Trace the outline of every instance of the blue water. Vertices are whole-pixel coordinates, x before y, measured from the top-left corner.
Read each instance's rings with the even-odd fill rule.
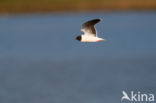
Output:
[[[156,12],[109,12],[87,13],[66,13],[40,14],[22,15],[0,16],[0,103],[121,103],[122,91],[130,92],[131,90],[140,91],[144,93],[152,93],[156,94],[156,45]],[[98,31],[99,37],[106,38],[107,42],[91,43],[81,43],[75,40],[75,37],[81,33],[80,31],[82,23],[90,19],[99,18],[99,17],[103,19],[103,21],[96,25]]]

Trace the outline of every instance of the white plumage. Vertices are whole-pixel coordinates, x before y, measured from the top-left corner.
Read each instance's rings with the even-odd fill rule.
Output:
[[[95,27],[95,23],[96,24],[102,20],[100,19],[94,19],[86,22],[81,26],[84,28],[80,30],[84,33],[84,34],[77,36],[76,39],[77,40],[81,42],[100,42],[104,40],[104,39],[98,37],[97,32]]]

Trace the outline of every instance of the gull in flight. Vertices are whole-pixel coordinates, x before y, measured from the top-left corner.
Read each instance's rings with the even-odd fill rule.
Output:
[[[95,29],[95,24],[99,23],[102,19],[98,18],[100,19],[94,19],[86,22],[82,25],[82,29],[81,30],[84,34],[77,36],[76,39],[77,40],[81,42],[100,42],[104,40],[103,38],[99,38],[97,34],[96,27]]]

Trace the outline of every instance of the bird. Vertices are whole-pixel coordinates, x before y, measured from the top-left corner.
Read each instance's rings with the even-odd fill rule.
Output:
[[[77,40],[81,42],[100,42],[104,40],[103,38],[99,38],[97,34],[97,32],[95,26],[95,25],[101,21],[103,20],[100,18],[96,18],[98,19],[93,19],[86,22],[82,25],[82,29],[80,30],[84,33],[82,34],[77,36],[76,39]]]

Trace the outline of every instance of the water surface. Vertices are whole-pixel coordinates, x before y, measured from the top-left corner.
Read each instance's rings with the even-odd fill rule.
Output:
[[[0,99],[0,103],[68,103],[120,103],[122,89],[128,92],[132,90],[136,91],[140,91],[144,93],[156,93],[156,80],[155,82],[156,74],[156,39],[155,41],[156,35],[156,12],[101,12],[97,13],[80,13],[58,14],[45,14],[23,15],[0,16]],[[82,23],[91,19],[98,18],[100,17],[104,20],[97,25],[99,37],[106,38],[107,42],[93,43],[81,43],[75,40],[75,37],[81,33],[80,31]]]

